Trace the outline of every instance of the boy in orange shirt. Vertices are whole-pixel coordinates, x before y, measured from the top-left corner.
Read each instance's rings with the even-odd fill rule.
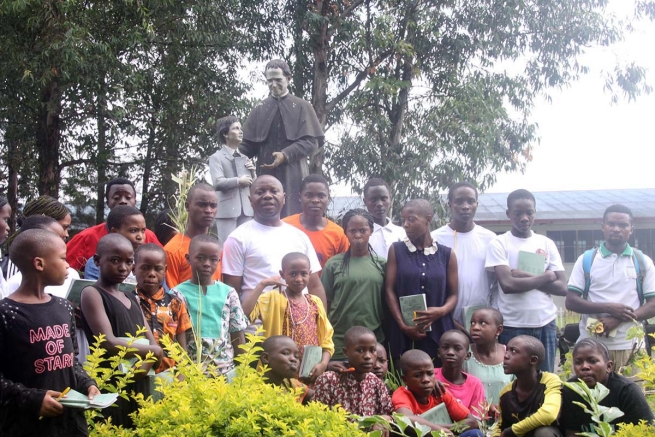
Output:
[[[444,424],[434,424],[420,416],[422,414],[442,403],[446,404],[447,411],[453,421],[463,421],[471,428],[459,435],[463,437],[482,437],[482,433],[477,428],[477,422],[471,415],[469,411],[460,401],[456,399],[435,380],[434,373],[434,365],[428,354],[418,349],[406,351],[402,356],[399,363],[402,373],[402,378],[406,385],[397,389],[392,396],[392,401],[396,412],[407,416],[410,420],[427,426],[436,431],[442,430],[449,432],[450,425]]]

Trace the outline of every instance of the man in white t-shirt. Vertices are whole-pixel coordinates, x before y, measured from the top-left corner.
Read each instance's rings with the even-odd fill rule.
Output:
[[[374,218],[374,230],[369,239],[369,243],[378,256],[387,259],[389,249],[394,242],[405,240],[406,235],[403,228],[392,223],[388,216],[392,203],[389,185],[383,180],[379,178],[372,178],[365,184],[363,192],[365,205]]]
[[[326,308],[326,296],[318,274],[321,267],[315,251],[309,239],[303,232],[280,220],[280,213],[285,202],[285,196],[282,185],[278,179],[269,175],[262,175],[257,178],[250,188],[250,200],[254,213],[254,219],[241,225],[231,233],[224,244],[222,265],[223,281],[239,293],[241,300],[264,279],[278,275],[281,269],[281,260],[287,254],[293,252],[303,252],[310,260],[311,273],[307,291],[320,298]]]
[[[458,280],[459,286],[458,301],[452,315],[455,322],[459,327],[468,331],[469,327],[464,319],[463,309],[472,306],[495,306],[496,295],[492,291],[492,287],[495,283],[495,278],[493,274],[485,269],[485,261],[488,244],[497,236],[493,232],[473,222],[478,204],[478,192],[474,185],[468,182],[458,182],[451,186],[448,193],[448,200],[451,216],[450,222],[431,233],[433,239],[441,244],[452,248],[456,254],[458,262]]]
[[[504,329],[499,338],[500,342],[506,345],[513,338],[519,335],[530,335],[539,339],[545,347],[546,357],[540,366],[540,370],[553,372],[557,340],[557,328],[556,324],[557,310],[551,295],[566,296],[566,277],[563,265],[555,243],[545,236],[533,233],[531,229],[535,219],[536,209],[536,200],[530,191],[521,189],[510,193],[507,199],[507,216],[510,220],[512,229],[492,240],[487,251],[485,266],[487,270],[494,272],[499,283],[498,308],[504,318]],[[518,269],[520,252],[528,252],[522,258],[526,260],[535,253],[543,256],[544,273],[532,274]],[[540,264],[537,269],[541,271]]]
[[[643,255],[645,271],[639,273],[644,276],[642,285],[644,304],[640,300],[637,289],[637,275],[633,253],[634,249],[628,244],[628,240],[633,231],[633,215],[630,209],[622,205],[612,205],[605,210],[602,225],[605,241],[600,245],[591,264],[588,295],[584,299],[585,279],[583,264],[584,255],[579,256],[575,264],[568,285],[566,304],[567,309],[581,313],[579,340],[590,337],[587,327],[589,316],[596,319],[603,324],[603,333],[596,338],[606,345],[616,369],[626,365],[632,349],[632,341],[626,338],[627,331],[634,325],[634,320],[642,321],[655,316],[655,272],[652,259]]]

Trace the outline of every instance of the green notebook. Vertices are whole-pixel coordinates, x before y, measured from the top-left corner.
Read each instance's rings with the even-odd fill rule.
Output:
[[[415,295],[403,296],[399,297],[400,307],[404,323],[408,326],[415,326],[414,317],[415,317],[414,313],[417,311],[423,311],[427,310],[427,307],[425,294],[417,294]],[[426,331],[431,331],[431,327],[427,327]]]
[[[58,401],[63,405],[70,408],[75,408],[88,409],[92,408],[97,409],[104,409],[115,403],[119,395],[115,393],[109,393],[96,395],[93,400],[89,400],[88,396],[71,389],[67,394],[65,398],[62,398]]]
[[[430,422],[436,425],[443,425],[454,424],[446,408],[446,404],[442,402],[442,403],[436,406],[422,414],[420,416]]]
[[[311,371],[316,365],[322,361],[323,351],[322,347],[318,346],[305,346],[302,361],[300,365],[299,376],[301,378],[308,378]]]
[[[82,290],[86,287],[95,284],[96,281],[93,280],[77,279],[72,280],[66,295],[66,299],[74,303],[75,307],[80,305],[80,298]],[[135,290],[136,285],[129,283],[121,283],[119,286],[119,290],[125,292],[131,292]]]
[[[524,251],[519,251],[519,256],[517,269],[521,270],[536,276],[542,275],[546,268],[546,260],[545,256],[541,254],[528,252]]]

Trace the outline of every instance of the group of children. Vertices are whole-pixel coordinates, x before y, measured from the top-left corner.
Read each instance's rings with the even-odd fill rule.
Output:
[[[242,296],[215,277],[222,256],[218,238],[204,232],[191,237],[185,259],[191,269],[191,278],[179,284],[166,284],[167,254],[159,245],[145,243],[145,221],[139,210],[128,205],[113,207],[107,219],[107,234],[100,239],[84,273],[97,282],[81,291],[81,326],[89,342],[102,333],[107,354],[112,355],[144,326],[146,342],[133,344],[129,356],[155,356],[155,362],[144,363],[129,390],[145,392],[147,371],[164,372],[176,365],[163,349],[161,339],[166,336],[218,374],[227,374],[233,367],[248,324],[261,323],[266,337],[260,362],[267,366],[267,381],[294,390],[303,404],[312,401],[341,406],[352,414],[390,416],[394,411],[436,430],[451,432],[452,424],[430,422],[423,414],[443,403],[451,419],[469,426],[460,436],[481,436],[477,421],[498,418],[494,436],[524,436],[568,435],[589,429],[593,421],[572,402],[580,400],[551,373],[539,369],[545,358],[544,346],[536,337],[517,335],[504,346],[498,341],[503,332],[503,316],[497,309],[485,308],[474,311],[467,332],[454,328],[441,333],[434,357],[421,350],[410,348],[394,361],[405,384],[392,392],[385,383],[389,366],[385,344],[385,308],[384,293],[386,261],[373,250],[369,240],[380,227],[369,210],[353,209],[344,215],[340,252],[326,250],[321,279],[326,292],[328,309],[318,297],[303,293],[312,273],[308,256],[293,251],[280,260],[280,275],[262,280],[252,293]],[[77,358],[78,340],[72,306],[64,299],[46,293],[46,287],[61,286],[69,273],[62,230],[53,223],[24,227],[12,243],[9,256],[24,278],[16,291],[0,303],[0,352],[18,357],[0,362],[0,435],[86,435],[83,417],[75,410],[64,409],[56,400],[65,388],[72,387],[93,397],[99,392],[91,379],[84,373]],[[613,372],[607,349],[595,340],[581,341],[573,351],[574,372],[591,388],[599,381],[612,390],[603,405],[617,407],[627,414],[616,423],[654,419],[642,393],[635,385]],[[327,182],[315,178],[302,186],[308,204],[321,205],[321,194],[329,193]],[[306,378],[299,378],[300,364],[307,346],[320,346],[323,355]],[[136,408],[135,402],[121,401],[120,408],[106,410],[114,423],[130,426],[129,412]],[[120,291],[119,286],[129,280],[137,286],[133,293]],[[296,222],[301,228],[310,222],[301,213]],[[37,346],[43,342],[45,355]],[[0,227],[0,240],[6,238]]]

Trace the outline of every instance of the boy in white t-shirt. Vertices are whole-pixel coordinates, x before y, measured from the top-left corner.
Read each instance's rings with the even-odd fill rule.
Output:
[[[499,283],[498,308],[504,318],[504,329],[499,338],[500,342],[506,345],[513,338],[519,335],[530,335],[537,338],[543,343],[546,350],[546,359],[539,365],[542,371],[553,372],[557,339],[556,334],[557,329],[556,322],[557,310],[551,295],[565,296],[567,289],[566,277],[560,256],[554,242],[545,236],[533,233],[531,229],[536,215],[536,200],[530,191],[521,189],[510,193],[507,199],[507,214],[512,226],[511,230],[495,238],[488,247],[485,266],[487,270],[494,272]],[[544,255],[544,274],[534,275],[518,269],[520,251]]]
[[[465,322],[462,309],[469,306],[496,307],[496,293],[492,293],[492,287],[495,283],[494,274],[485,270],[485,261],[487,248],[491,241],[496,237],[495,233],[473,222],[478,204],[478,192],[474,185],[468,182],[458,182],[451,186],[448,193],[448,203],[450,210],[451,218],[450,222],[431,233],[432,238],[439,243],[452,248],[456,253],[458,261],[459,295],[457,304],[453,313],[453,319],[460,329],[469,330],[469,326],[464,326]]]

